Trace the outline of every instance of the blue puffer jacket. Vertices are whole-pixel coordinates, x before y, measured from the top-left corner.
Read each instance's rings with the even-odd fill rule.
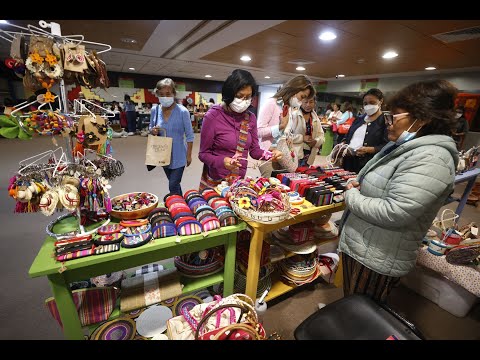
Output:
[[[396,277],[406,275],[415,265],[418,249],[423,238],[437,213],[454,187],[455,170],[458,163],[458,152],[452,138],[444,135],[426,135],[407,142],[385,155],[394,143],[390,142],[366,164],[357,177],[360,181],[360,189],[351,189],[346,192],[346,211],[339,244],[339,249],[369,268],[381,274]]]

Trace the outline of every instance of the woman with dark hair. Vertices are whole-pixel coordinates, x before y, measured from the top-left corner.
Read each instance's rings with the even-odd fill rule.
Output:
[[[382,110],[382,106],[384,99],[383,93],[379,89],[373,88],[367,91],[363,96],[363,105],[365,112],[364,116],[359,116],[352,124],[343,142],[349,145],[349,150],[343,164],[344,169],[358,173],[373,156],[381,150],[388,142],[386,125]]]
[[[128,94],[125,94],[124,99],[124,110],[127,120],[127,127],[128,135],[130,136],[135,134],[136,130],[136,120],[137,116],[136,107],[135,103],[133,102]]]
[[[268,99],[260,111],[258,125],[258,134],[262,149],[267,150],[275,148],[277,142],[283,134],[289,122],[289,118],[288,114],[299,111],[303,100],[305,100],[315,93],[311,80],[306,75],[299,75],[292,78],[283,85],[272,98]],[[262,177],[270,177],[273,169],[272,166],[264,166],[261,171]]]
[[[277,151],[271,153],[261,149],[258,142],[257,123],[255,115],[247,110],[256,91],[256,83],[250,72],[237,68],[225,81],[222,88],[222,103],[213,106],[204,116],[201,131],[199,158],[204,164],[200,189],[217,184],[231,175],[244,177],[247,169],[247,159],[249,154],[253,159],[268,159],[273,156],[274,161],[281,158],[281,153]]]
[[[354,120],[354,115],[353,108],[350,102],[345,102],[344,107],[344,111],[342,115],[338,121],[337,119],[337,126],[345,124],[352,125]],[[337,141],[337,143],[341,143],[346,136],[346,133],[341,134],[343,133],[338,132]]]
[[[444,80],[430,80],[412,84],[399,91],[389,102],[391,113],[384,113],[383,117],[388,130],[389,143],[367,163],[354,179],[348,180],[345,195],[346,206],[340,238],[339,249],[342,254],[345,296],[355,293],[363,293],[379,301],[385,301],[390,291],[402,276],[406,275],[415,267],[418,249],[432,221],[454,187],[455,172],[458,162],[458,153],[451,134],[455,124],[454,100],[458,90],[450,83]],[[366,111],[371,113],[371,108],[366,107]]]
[[[176,89],[174,81],[169,78],[165,78],[157,82],[156,87],[156,94],[159,99],[159,105],[151,109],[149,129],[152,135],[160,135],[161,129],[165,129],[165,136],[172,138],[171,163],[167,166],[162,166],[167,177],[169,184],[169,193],[182,195],[181,182],[185,167],[190,165],[192,160],[192,152],[194,137],[193,131],[188,110],[183,105],[175,103]],[[153,166],[147,166],[148,170],[152,170]]]
[[[452,134],[453,134],[453,138],[455,141],[457,145],[457,149],[460,150],[463,148],[463,143],[466,135],[469,131],[469,125],[467,120],[464,116],[465,109],[464,106],[460,105],[455,108],[456,114],[455,118],[457,122],[456,126]]]

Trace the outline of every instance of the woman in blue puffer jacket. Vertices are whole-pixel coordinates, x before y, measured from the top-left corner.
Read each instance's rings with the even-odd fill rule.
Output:
[[[344,296],[355,293],[364,293],[376,300],[384,302],[393,286],[415,266],[418,249],[424,236],[437,213],[454,187],[455,170],[458,162],[458,154],[454,140],[450,136],[455,125],[454,100],[458,91],[452,84],[444,80],[431,80],[412,84],[397,92],[389,103],[390,113],[384,114],[390,142],[366,164],[358,174],[357,178],[349,180],[345,196],[347,209],[344,214],[339,246],[339,250],[342,254],[344,281]]]

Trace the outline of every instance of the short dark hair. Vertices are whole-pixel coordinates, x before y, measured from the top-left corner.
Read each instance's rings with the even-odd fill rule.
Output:
[[[450,136],[456,124],[454,113],[455,100],[458,90],[454,85],[445,80],[427,80],[414,83],[403,88],[392,97],[389,102],[389,108],[393,110],[398,109],[403,109],[409,113],[412,119],[420,119],[428,122],[419,130],[419,136],[434,134],[441,134]]]
[[[255,96],[257,84],[251,73],[245,70],[241,69],[236,69],[228,77],[225,81],[222,87],[222,101],[224,101],[227,106],[233,101],[237,92],[243,88],[247,86],[252,86],[252,97]]]
[[[384,98],[383,92],[377,88],[371,88],[363,95],[362,100],[368,95],[372,95],[378,98],[379,100],[383,100]]]

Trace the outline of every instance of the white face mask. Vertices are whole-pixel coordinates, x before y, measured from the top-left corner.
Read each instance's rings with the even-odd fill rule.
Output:
[[[251,99],[245,100],[243,100],[239,98],[234,98],[234,100],[230,103],[230,107],[233,111],[238,113],[242,113],[247,110],[251,103]]]
[[[295,108],[300,108],[300,107],[302,104],[303,103],[299,100],[298,100],[296,96],[292,96],[289,101],[289,103],[290,107]]]
[[[461,117],[462,115],[462,113],[456,113],[455,118],[457,119]]]
[[[174,102],[174,97],[159,97],[159,101],[162,106],[167,108],[171,106]]]
[[[379,109],[379,105],[374,105],[368,104],[370,105],[366,105],[362,108],[364,108],[366,114],[370,116],[371,116],[376,113]]]

